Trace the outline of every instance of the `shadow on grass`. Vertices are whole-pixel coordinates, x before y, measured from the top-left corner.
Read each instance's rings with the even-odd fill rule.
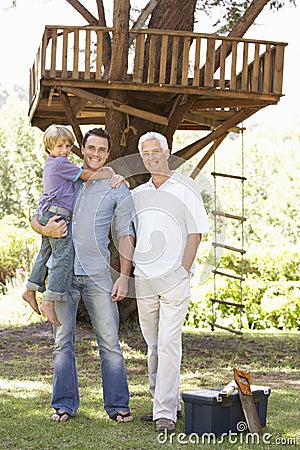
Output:
[[[153,424],[145,424],[138,419],[141,415],[150,411],[152,406],[148,388],[146,347],[138,325],[124,327],[120,328],[120,339],[125,358],[131,395],[131,407],[135,420],[129,424],[117,424],[108,418],[103,408],[100,362],[96,343],[91,327],[78,323],[75,343],[81,403],[76,419],[69,420],[66,424],[52,423],[49,419],[51,412],[50,402],[53,375],[52,356],[53,337],[51,324],[45,323],[37,323],[26,326],[10,327],[0,330],[1,375],[0,398],[1,429],[3,437],[2,449],[39,449],[43,450],[64,449],[117,449],[142,450],[162,448],[157,439]],[[299,399],[300,393],[299,333],[246,332],[241,336],[207,331],[184,330],[181,378],[181,391],[224,386],[233,378],[233,367],[251,371],[252,383],[271,387],[271,394],[269,400],[266,431],[276,436],[296,437],[299,433],[300,411]],[[185,418],[177,422],[176,433],[185,433]],[[236,445],[228,443],[222,444],[222,449],[237,449]],[[183,445],[165,443],[163,448],[179,448]],[[196,445],[186,444],[185,449],[193,449]],[[238,445],[241,450],[250,446]]]

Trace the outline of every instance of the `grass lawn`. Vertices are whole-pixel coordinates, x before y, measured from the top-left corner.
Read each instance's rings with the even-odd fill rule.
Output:
[[[179,435],[185,432],[185,418],[178,420],[175,435],[170,437],[167,442],[159,441],[153,424],[142,423],[138,418],[144,413],[151,411],[151,400],[148,390],[146,362],[146,348],[138,326],[123,327],[119,333],[125,357],[131,394],[131,407],[135,420],[127,424],[119,424],[109,419],[103,408],[99,357],[92,331],[87,325],[78,324],[76,347],[81,404],[76,418],[64,423],[56,423],[49,420],[52,410],[50,406],[53,370],[51,356],[53,342],[51,326],[31,312],[30,307],[21,300],[22,285],[9,288],[8,294],[0,296],[0,343],[1,361],[0,384],[0,441],[1,449],[31,450],[78,449],[112,450],[119,449],[144,450],[169,448],[176,449],[214,448],[239,450],[263,448],[267,449],[300,448],[300,338],[297,332],[245,332],[241,337],[223,332],[200,331],[185,329],[183,335],[183,352],[181,376],[181,391],[224,386],[233,378],[233,369],[250,370],[253,384],[271,387],[271,394],[268,401],[267,424],[263,431],[264,442],[259,445],[246,440],[245,434],[226,439],[221,444],[216,437],[216,443],[202,442],[200,437]]]

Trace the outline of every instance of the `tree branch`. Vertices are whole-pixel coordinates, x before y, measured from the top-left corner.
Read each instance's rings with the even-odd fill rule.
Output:
[[[142,28],[150,14],[151,14],[157,5],[158,4],[158,0],[150,0],[143,10],[142,11],[132,27],[132,31],[137,29]],[[134,39],[134,35],[130,35],[129,44],[129,48],[132,44]]]
[[[90,25],[98,25],[98,21],[97,18],[92,15],[78,0],[66,0],[69,4],[73,6],[84,18]]]

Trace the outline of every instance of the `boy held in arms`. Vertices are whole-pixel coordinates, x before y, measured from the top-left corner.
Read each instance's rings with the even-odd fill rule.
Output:
[[[37,257],[26,286],[26,290],[21,297],[27,301],[35,312],[41,314],[40,309],[47,317],[48,321],[57,326],[61,325],[57,317],[54,306],[54,301],[66,301],[68,289],[71,283],[73,271],[74,252],[71,231],[71,221],[74,203],[75,182],[80,178],[86,181],[112,177],[116,173],[109,167],[104,167],[96,172],[78,167],[68,160],[75,139],[73,134],[67,127],[59,125],[51,125],[44,132],[43,141],[45,150],[48,154],[44,167],[43,180],[43,191],[38,206],[39,222],[45,226],[49,220],[54,221],[65,220],[68,225],[68,233],[66,237],[60,238],[53,238],[42,236],[42,243]],[[42,292],[46,291],[45,298],[39,308],[36,298],[36,291]],[[114,187],[119,181],[117,176],[109,182]],[[51,255],[51,269],[48,274],[47,261]],[[48,275],[48,285],[46,290],[45,282]]]

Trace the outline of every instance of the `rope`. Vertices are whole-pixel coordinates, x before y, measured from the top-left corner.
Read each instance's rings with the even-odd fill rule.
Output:
[[[120,144],[122,147],[126,147],[127,146],[127,142],[128,136],[130,131],[132,131],[135,136],[137,135],[138,131],[135,127],[130,125],[129,118],[128,114],[127,117],[127,126],[124,130],[122,134]]]

